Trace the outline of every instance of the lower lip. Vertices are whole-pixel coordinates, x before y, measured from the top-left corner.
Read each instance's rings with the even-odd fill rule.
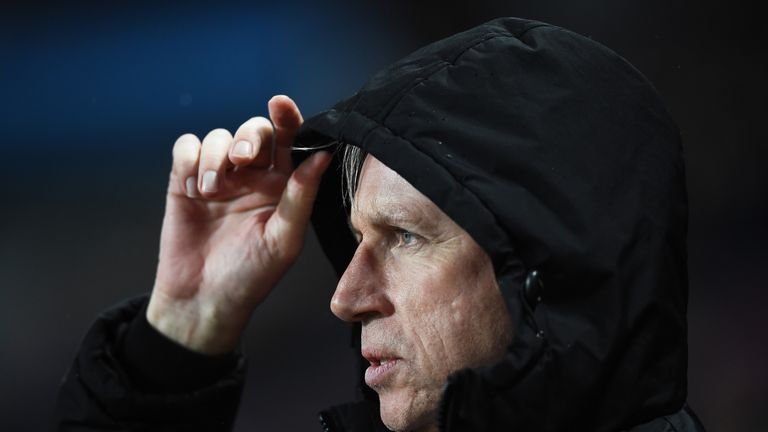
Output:
[[[394,359],[383,365],[372,365],[367,368],[365,372],[365,381],[368,386],[373,388],[382,384],[398,365],[400,363],[400,359]]]

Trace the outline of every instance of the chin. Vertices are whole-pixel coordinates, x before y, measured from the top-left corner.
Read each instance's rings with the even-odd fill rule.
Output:
[[[436,430],[437,398],[430,395],[419,392],[400,390],[395,391],[389,390],[379,391],[380,409],[380,414],[382,421],[387,428],[393,431],[403,432],[407,431],[411,432]]]

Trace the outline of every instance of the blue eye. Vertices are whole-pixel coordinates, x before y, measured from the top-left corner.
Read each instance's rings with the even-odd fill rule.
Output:
[[[401,230],[400,232],[401,242],[404,245],[409,245],[413,244],[416,240],[416,235],[410,232],[405,230]]]

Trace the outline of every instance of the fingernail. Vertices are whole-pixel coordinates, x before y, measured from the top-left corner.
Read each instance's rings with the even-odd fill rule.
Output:
[[[253,145],[248,141],[243,140],[237,142],[234,147],[233,151],[233,155],[244,157],[250,157],[252,153]]]
[[[216,192],[218,188],[217,185],[217,172],[210,170],[204,173],[203,177],[202,186],[202,190],[205,192]]]
[[[185,182],[186,190],[186,195],[191,198],[194,198],[196,195],[197,185],[196,187],[197,181],[197,180],[196,176],[190,176],[188,177],[187,177]]]

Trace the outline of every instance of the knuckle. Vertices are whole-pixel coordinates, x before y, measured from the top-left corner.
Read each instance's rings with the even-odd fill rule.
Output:
[[[243,125],[244,126],[253,126],[270,125],[271,128],[271,122],[266,117],[260,116],[254,116],[247,120]]]
[[[284,232],[282,235],[272,241],[271,247],[267,248],[270,253],[272,262],[292,262],[298,257],[300,250],[300,245],[294,237],[291,232]]]
[[[199,140],[196,135],[189,133],[180,136],[175,142],[173,148],[174,151],[179,150],[185,147],[190,147],[195,146],[199,144]]]
[[[225,136],[230,134],[230,133],[227,129],[223,128],[215,128],[209,132],[209,135],[223,135]]]
[[[176,143],[189,141],[191,140],[194,141],[198,141],[198,137],[195,134],[191,133],[186,133],[182,135],[177,139]]]
[[[224,166],[227,159],[227,155],[225,154],[222,155],[218,154],[206,154],[201,158],[200,165],[200,170],[208,170],[213,169],[219,171],[224,169]]]
[[[260,117],[253,117],[244,123],[241,127],[240,132],[252,138],[256,138],[265,134],[271,133],[273,128],[272,124],[269,120],[264,117],[258,116]]]
[[[173,160],[176,162],[183,162],[196,161],[199,156],[200,143],[197,137],[192,134],[185,134],[178,138],[173,148],[172,152]]]
[[[203,141],[203,146],[217,145],[226,144],[230,141],[232,137],[228,130],[222,128],[218,128],[210,131],[206,136]]]
[[[232,137],[226,129],[214,129],[207,135],[203,142],[201,152],[201,164],[207,167],[219,167],[225,163],[227,159],[229,151],[229,148],[232,142]]]

